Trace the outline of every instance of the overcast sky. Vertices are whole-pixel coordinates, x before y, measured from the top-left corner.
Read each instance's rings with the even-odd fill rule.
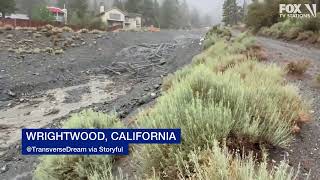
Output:
[[[190,8],[195,7],[203,14],[208,14],[213,18],[214,22],[214,23],[218,23],[221,21],[222,17],[222,8],[224,0],[187,0],[188,3]],[[238,5],[241,5],[242,7],[244,0],[236,0],[238,1]],[[247,0],[247,2],[250,2],[252,0]]]

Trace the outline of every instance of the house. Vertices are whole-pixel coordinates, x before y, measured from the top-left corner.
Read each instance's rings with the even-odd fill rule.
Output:
[[[47,7],[47,8],[52,15],[54,16],[55,20],[55,21],[63,23],[66,23],[67,21],[67,9],[61,9],[57,7]]]
[[[10,19],[16,19],[25,20],[29,20],[29,19],[28,15],[20,13],[16,13],[14,14],[6,15],[5,18]],[[2,14],[0,12],[0,18],[2,18]]]
[[[140,29],[142,25],[141,20],[142,19],[140,14],[134,13],[128,13],[121,10],[115,7],[107,10],[104,10],[104,6],[101,6],[100,9],[100,15],[102,22],[103,22],[110,28],[116,27],[118,29],[124,29],[128,30],[133,29]]]

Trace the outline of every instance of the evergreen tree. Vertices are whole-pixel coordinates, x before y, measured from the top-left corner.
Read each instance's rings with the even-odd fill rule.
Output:
[[[113,5],[113,7],[116,7],[120,9],[121,10],[125,10],[124,3],[123,4],[122,0],[114,0]]]
[[[2,18],[5,18],[6,14],[13,13],[15,10],[15,5],[16,7],[15,0],[0,0],[0,13],[2,14]]]
[[[154,14],[155,18],[154,16],[155,22],[155,24],[153,24],[157,27],[160,27],[160,6],[158,2],[158,0],[154,0],[154,4],[153,2],[154,6]]]
[[[181,21],[180,21],[181,23],[181,27],[189,27],[187,28],[191,27],[190,15],[190,11],[187,3],[186,0],[183,0],[183,1],[180,8],[180,13]]]
[[[27,14],[31,19],[33,11],[34,11],[36,5],[37,8],[41,7],[45,7],[47,4],[45,0],[22,0],[20,1],[23,8],[24,9],[20,9],[26,11]]]
[[[143,7],[142,11],[144,12],[142,13],[144,22],[143,24],[148,26],[153,25],[155,24],[156,20],[155,16],[153,0],[144,0]]]
[[[128,12],[135,13],[143,14],[143,4],[144,4],[143,0],[127,0],[127,2],[125,4],[125,8]]]
[[[222,21],[227,25],[232,25],[237,24],[240,14],[240,9],[238,5],[237,7],[237,3],[236,0],[225,0],[223,6],[223,19]]]
[[[87,12],[88,7],[88,3],[87,0],[69,0],[68,5],[68,9],[69,9],[71,14],[73,15],[76,14],[78,18],[83,19],[85,16]]]
[[[165,0],[162,5],[161,8],[161,13],[160,20],[162,29],[163,28],[177,28],[181,27],[179,25],[179,4],[178,0]]]
[[[192,27],[199,28],[201,24],[200,19],[199,13],[197,9],[195,8],[194,8],[191,13],[191,23]]]
[[[54,17],[47,8],[46,6],[41,6],[42,5],[38,6],[35,6],[32,11],[31,18],[33,20],[41,21],[45,22],[49,22],[54,20],[55,19]]]

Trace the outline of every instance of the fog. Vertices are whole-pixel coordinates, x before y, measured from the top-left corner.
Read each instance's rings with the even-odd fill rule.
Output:
[[[211,16],[214,24],[220,23],[222,19],[222,14],[223,10],[222,9],[224,1],[225,0],[187,0],[188,3],[190,8],[194,7],[197,8],[202,15],[206,15],[207,14]],[[239,6],[242,6],[244,2],[244,0],[237,0]],[[247,3],[249,3],[252,1],[250,0],[246,0]]]

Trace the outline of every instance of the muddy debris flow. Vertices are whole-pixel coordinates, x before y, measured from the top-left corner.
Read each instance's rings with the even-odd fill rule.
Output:
[[[163,31],[158,33],[138,32],[104,33],[94,34],[87,33],[59,32],[49,27],[45,29],[4,31],[0,36],[0,165],[0,179],[32,179],[32,172],[38,162],[38,156],[21,156],[20,136],[22,128],[43,128],[50,127],[55,128],[60,127],[61,123],[72,114],[89,108],[98,111],[108,113],[115,113],[125,121],[131,121],[127,119],[133,112],[137,112],[139,108],[154,102],[157,97],[161,95],[161,86],[163,77],[190,63],[193,57],[201,51],[199,41],[204,32],[200,31]]]

